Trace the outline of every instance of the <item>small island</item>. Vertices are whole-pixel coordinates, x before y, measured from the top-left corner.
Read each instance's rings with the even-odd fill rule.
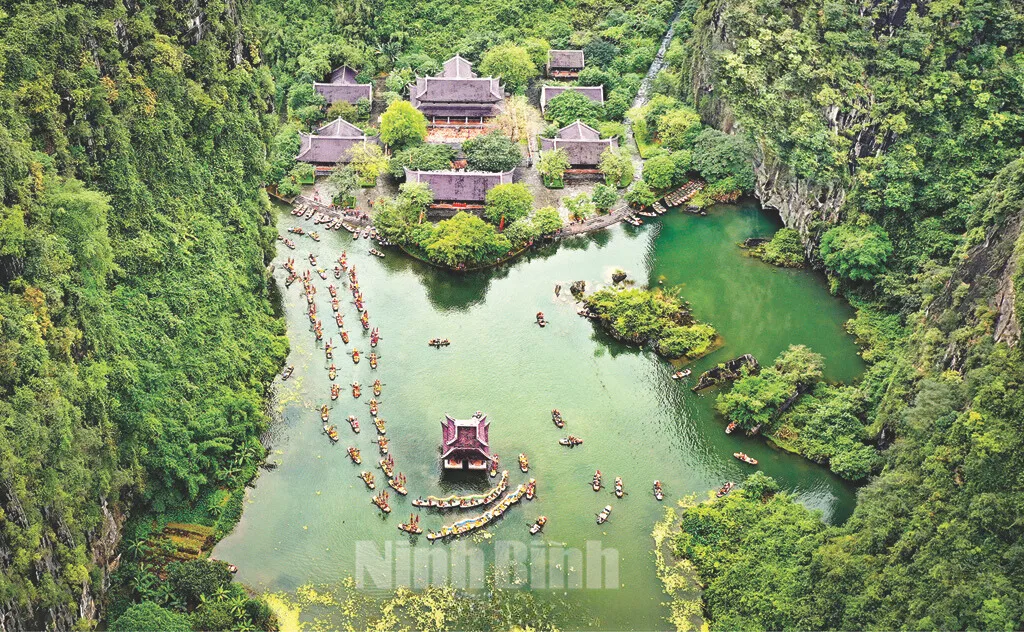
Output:
[[[721,343],[714,327],[695,319],[686,305],[673,290],[630,288],[626,289],[604,288],[586,297],[584,303],[589,315],[617,340],[652,348],[660,355],[669,359],[687,358],[694,359],[704,356]]]

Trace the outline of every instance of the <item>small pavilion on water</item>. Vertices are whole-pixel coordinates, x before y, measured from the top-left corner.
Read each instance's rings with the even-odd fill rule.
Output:
[[[470,420],[458,420],[447,414],[442,422],[443,440],[441,450],[442,469],[447,470],[487,470],[491,457],[488,434],[489,422],[483,413],[477,412]]]

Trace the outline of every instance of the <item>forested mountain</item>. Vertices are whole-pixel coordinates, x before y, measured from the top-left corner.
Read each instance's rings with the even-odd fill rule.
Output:
[[[0,461],[0,615],[5,630],[67,628],[95,617],[108,563],[114,560],[123,514],[131,504],[160,511],[195,501],[248,475],[263,452],[257,437],[265,423],[264,388],[287,352],[282,323],[272,313],[264,269],[274,234],[265,226],[268,203],[261,190],[266,141],[277,122],[268,111],[273,89],[268,70],[254,68],[254,53],[233,3],[190,13],[173,4],[5,2],[0,10]]]
[[[870,367],[857,392],[865,401],[863,437],[880,448],[880,473],[860,492],[854,517],[841,527],[826,527],[763,480],[752,481],[742,495],[686,511],[675,544],[675,554],[693,561],[705,586],[703,612],[717,629],[775,629],[1020,629],[1024,622],[1024,548],[1020,527],[1024,514],[1021,444],[1023,358],[1018,344],[1021,313],[1020,227],[1024,214],[1024,15],[1019,4],[994,0],[864,2],[723,0],[705,2],[695,11],[693,35],[674,44],[670,87],[696,104],[707,120],[757,143],[757,193],[803,234],[809,256],[828,272],[833,286],[859,308],[851,329],[862,340]],[[815,415],[841,419],[826,403]]]

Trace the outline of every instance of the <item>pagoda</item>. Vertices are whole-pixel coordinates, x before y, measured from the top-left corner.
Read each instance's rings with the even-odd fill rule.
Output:
[[[441,448],[442,467],[446,470],[473,470],[486,471],[491,459],[488,435],[490,423],[482,412],[477,412],[470,420],[458,420],[446,414],[442,423],[443,441]]]

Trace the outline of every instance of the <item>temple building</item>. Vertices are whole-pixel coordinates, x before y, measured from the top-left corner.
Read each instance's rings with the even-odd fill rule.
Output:
[[[417,77],[416,83],[409,85],[410,102],[433,123],[481,122],[485,119],[496,116],[503,111],[504,97],[504,89],[497,78],[480,78],[471,69],[471,63],[457,55],[444,63],[443,72],[435,77]]]
[[[377,139],[366,136],[357,126],[339,118],[319,128],[312,134],[300,133],[301,142],[300,153],[295,157],[297,161],[307,162],[319,167],[332,167],[339,162],[349,162],[349,150],[360,143],[367,142],[376,143]]]
[[[543,86],[541,93],[541,110],[544,111],[548,102],[558,96],[569,90],[579,92],[594,102],[604,104],[604,99],[603,86]]]
[[[433,193],[435,208],[450,206],[456,208],[482,208],[488,191],[499,184],[507,184],[513,182],[513,170],[502,172],[486,172],[447,170],[441,171],[422,171],[405,168],[406,182],[419,182],[427,184]]]
[[[443,438],[441,449],[442,468],[446,470],[487,470],[491,459],[488,435],[489,422],[483,413],[477,412],[470,420],[457,420],[447,414],[442,422]]]
[[[330,73],[327,82],[314,82],[314,90],[323,96],[329,105],[339,101],[355,104],[362,98],[372,102],[372,84],[359,84],[356,79],[357,74],[355,70],[348,66],[341,66]]]
[[[554,138],[541,138],[541,151],[554,151],[560,149],[565,150],[572,169],[581,170],[593,170],[599,165],[601,155],[606,149],[618,149],[618,143],[615,138],[601,139],[599,131],[577,120],[572,124],[560,129]]]
[[[548,75],[553,78],[564,79],[576,79],[585,66],[584,51],[580,50],[557,50],[551,49],[548,54],[548,61],[547,65]]]

